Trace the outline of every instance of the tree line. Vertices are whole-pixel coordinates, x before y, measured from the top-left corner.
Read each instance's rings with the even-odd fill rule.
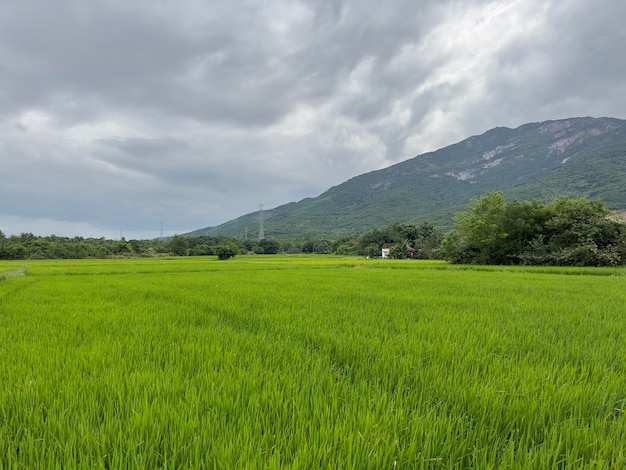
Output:
[[[626,221],[612,214],[603,203],[582,198],[576,199],[561,197],[547,204],[537,200],[505,202],[501,192],[490,192],[481,198],[472,200],[467,211],[455,215],[455,229],[447,234],[428,222],[414,223],[397,223],[381,229],[375,229],[361,234],[336,238],[273,239],[269,238],[258,240],[203,236],[189,237],[178,235],[168,239],[136,240],[52,236],[42,237],[27,233],[7,237],[0,230],[0,259],[9,260],[176,256],[214,256],[225,259],[244,254],[295,254],[299,253],[353,255],[380,257],[383,244],[392,243],[391,258],[444,259],[452,263],[477,264],[561,265],[584,266],[618,266],[626,264]]]
[[[505,265],[614,266],[626,265],[626,221],[610,212],[602,202],[596,202],[583,198],[561,197],[547,204],[537,200],[506,203],[501,192],[491,192],[479,199],[472,200],[468,211],[459,213],[455,217],[455,229],[444,238],[441,247],[442,257],[453,263]]]
[[[345,255],[380,256],[381,247],[384,243],[393,242],[417,247],[420,258],[433,258],[444,235],[441,230],[428,223],[416,224],[395,224],[383,229],[377,229],[358,235],[335,238],[274,239],[266,238],[259,240],[204,236],[190,237],[179,235],[166,239],[137,240],[94,238],[50,236],[36,236],[31,233],[24,233],[7,237],[0,230],[0,260],[66,259],[173,256],[217,256],[224,259],[243,254],[334,254]]]

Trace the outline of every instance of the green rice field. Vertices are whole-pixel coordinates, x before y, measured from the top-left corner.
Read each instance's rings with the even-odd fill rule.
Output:
[[[208,258],[0,262],[0,469],[136,468],[297,469],[625,468],[626,459],[626,270],[453,266],[440,262],[399,261],[317,256],[244,256],[225,261]]]

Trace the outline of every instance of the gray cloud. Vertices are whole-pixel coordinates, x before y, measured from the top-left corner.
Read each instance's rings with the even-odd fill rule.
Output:
[[[271,0],[267,2],[137,1],[100,0],[92,2],[31,0],[27,2],[7,0],[0,5],[0,229],[8,233],[22,232],[94,235],[128,234],[155,236],[162,220],[170,234],[216,224],[256,209],[261,202],[267,208],[316,194],[357,174],[376,169],[502,125],[515,126],[531,121],[582,115],[626,116],[626,63],[621,59],[626,45],[626,6],[611,0],[558,2],[510,0],[357,2]]]

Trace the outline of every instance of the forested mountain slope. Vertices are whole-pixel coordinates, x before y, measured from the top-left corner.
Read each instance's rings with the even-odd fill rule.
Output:
[[[561,195],[602,199],[610,209],[626,209],[626,121],[612,118],[592,118],[586,117],[526,124],[515,129],[499,127],[436,151],[420,155],[387,168],[357,176],[315,197],[283,205],[263,212],[265,235],[275,237],[333,236],[360,232],[398,222],[413,222],[428,220],[445,228],[451,227],[453,213],[465,208],[470,198],[479,197],[488,191],[501,190],[507,198],[550,200]],[[242,237],[246,231],[249,238],[257,236],[259,214],[251,213],[218,226],[201,229],[186,235],[221,235]]]

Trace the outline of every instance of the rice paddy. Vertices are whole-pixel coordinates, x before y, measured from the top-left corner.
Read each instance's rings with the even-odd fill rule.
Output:
[[[626,269],[509,268],[453,266],[442,263],[311,256],[247,256],[224,262],[209,258],[56,261],[0,262],[0,469],[27,468],[333,468],[386,469],[417,468],[624,468],[626,457]]]

